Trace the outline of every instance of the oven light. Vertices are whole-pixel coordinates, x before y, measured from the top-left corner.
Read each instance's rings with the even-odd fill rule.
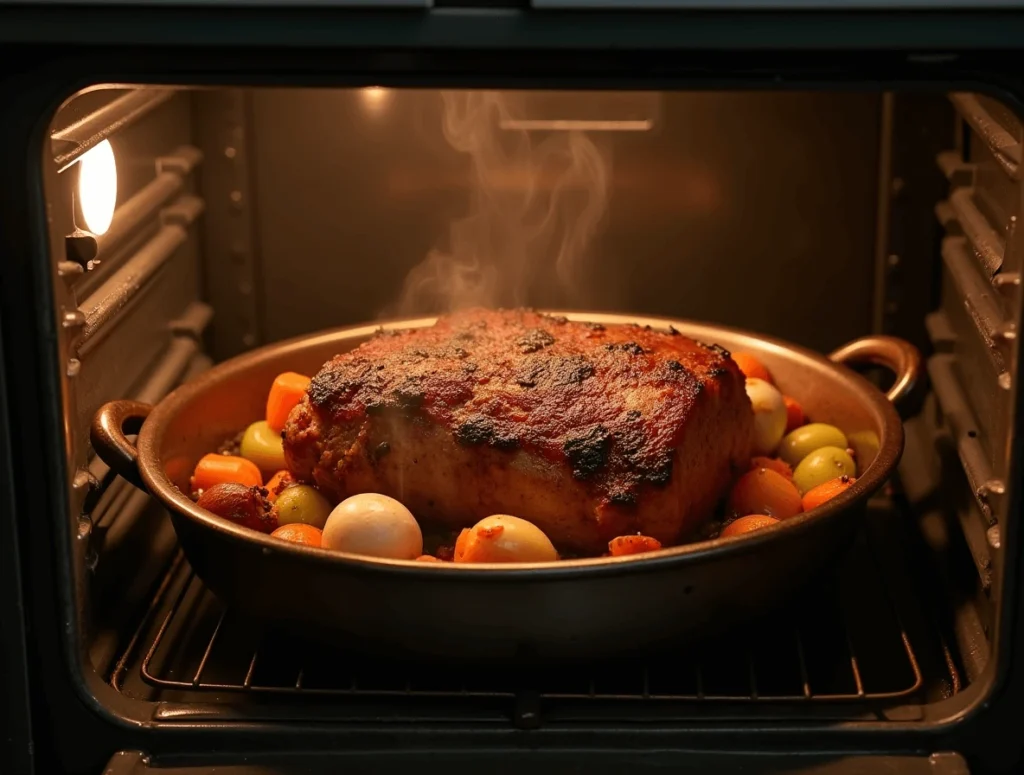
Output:
[[[117,177],[115,157],[109,140],[104,140],[84,154],[79,163],[78,195],[82,215],[87,229],[98,236],[107,232],[112,220],[117,200]]]
[[[362,101],[369,112],[373,114],[379,113],[383,108],[391,93],[387,89],[378,86],[364,87],[361,91]]]

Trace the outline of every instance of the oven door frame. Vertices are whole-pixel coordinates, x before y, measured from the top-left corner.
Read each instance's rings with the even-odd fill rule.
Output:
[[[6,496],[15,500],[0,517],[5,533],[17,532],[18,564],[6,562],[3,611],[25,606],[28,671],[9,658],[4,673],[29,676],[35,706],[49,709],[34,725],[36,759],[42,761],[51,754],[73,771],[94,769],[120,748],[153,752],[336,749],[452,750],[507,747],[509,730],[420,728],[397,737],[389,724],[310,724],[298,730],[241,719],[231,725],[142,717],[116,705],[107,686],[90,675],[76,649],[79,610],[72,587],[83,557],[70,530],[63,530],[72,498],[60,409],[63,392],[57,342],[62,310],[55,309],[41,168],[49,119],[60,103],[80,88],[98,82],[210,85],[524,86],[686,88],[911,88],[974,89],[997,95],[1024,115],[1024,13],[1011,11],[875,13],[828,12],[564,13],[512,8],[375,12],[328,9],[210,9],[201,13],[181,8],[0,8],[0,43],[20,66],[0,81],[5,120],[0,127],[0,228],[8,250],[0,264],[0,324],[4,389],[9,397],[5,424],[12,465],[0,472]],[[550,728],[527,733],[531,747],[642,747],[665,749],[732,748],[738,732],[752,751],[799,749],[901,751],[959,750],[998,769],[1021,757],[1022,741],[1010,731],[1024,706],[1024,677],[1018,652],[1024,642],[1024,597],[1014,593],[1024,552],[1018,490],[1013,490],[1004,542],[1009,546],[996,675],[984,694],[962,717],[942,723],[870,724],[832,729],[796,724],[663,728],[602,724],[586,730]],[[1024,481],[1021,421],[1016,419],[1012,481]],[[17,646],[17,626],[3,636]]]

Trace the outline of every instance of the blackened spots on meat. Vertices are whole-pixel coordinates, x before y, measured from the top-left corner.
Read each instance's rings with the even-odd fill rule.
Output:
[[[418,387],[410,385],[405,385],[395,389],[393,393],[394,405],[401,410],[414,410],[422,406],[425,396],[424,391]]]
[[[390,444],[386,441],[381,441],[371,452],[371,458],[374,463],[385,457],[390,451]]]
[[[585,323],[586,327],[593,331],[602,332],[606,330],[602,324],[596,323]]]
[[[608,430],[599,424],[587,430],[573,433],[567,436],[563,446],[564,451],[573,469],[573,476],[578,479],[584,480],[596,474],[607,463],[611,447],[612,437]]]
[[[511,435],[495,434],[490,443],[491,446],[502,451],[509,451],[517,449],[519,445],[519,442],[517,438]]]
[[[462,365],[462,369],[467,373],[472,373],[477,371],[478,367],[476,363],[470,362],[464,362]]]
[[[635,506],[637,502],[637,498],[635,493],[625,490],[617,490],[609,493],[609,503],[620,506]]]
[[[324,369],[314,377],[307,391],[311,403],[317,408],[324,409],[334,404],[343,404],[348,398],[362,387],[362,382],[349,380],[340,370],[330,369]]]
[[[540,385],[546,388],[562,388],[580,384],[595,373],[594,366],[581,354],[572,356],[547,358],[543,361],[527,362],[518,370],[515,379],[520,386],[526,388],[532,388]]]
[[[668,327],[668,331],[671,336],[678,336],[679,332],[674,326],[670,325]]]
[[[425,359],[429,357],[429,354],[425,351],[421,349],[414,349],[409,351],[409,355],[416,358],[421,359]]]
[[[463,359],[469,356],[469,353],[464,349],[460,347],[456,347],[452,349],[451,353],[454,357],[459,359]]]
[[[605,345],[605,349],[609,351],[622,351],[634,355],[641,355],[645,353],[644,347],[635,342],[625,342],[623,343],[613,343]]]
[[[712,344],[698,343],[705,348],[715,352],[725,358],[731,358],[731,353],[720,345],[716,343]]]
[[[542,315],[542,317],[553,322],[554,323],[560,325],[567,323],[568,321],[567,317],[559,315]]]
[[[526,363],[518,371],[515,378],[516,383],[523,388],[532,388],[536,386],[539,378],[546,370],[546,364],[542,363]]]
[[[673,456],[669,454],[647,469],[644,475],[645,480],[655,485],[662,486],[667,485],[671,480],[673,465]]]
[[[554,343],[555,339],[550,333],[541,329],[531,329],[524,334],[516,343],[524,354],[536,352]]]
[[[482,415],[474,415],[457,427],[454,433],[457,441],[468,446],[474,446],[486,444],[501,450],[508,450],[515,449],[518,445],[518,440],[513,436],[500,432],[493,420]]]
[[[627,420],[634,421],[640,419],[642,413],[638,410],[629,410],[626,414]]]
[[[594,374],[594,366],[582,356],[576,355],[562,358],[552,359],[549,369],[552,377],[553,383],[557,386],[578,385]]]
[[[614,433],[617,448],[623,457],[633,465],[639,468],[643,465],[642,456],[647,440],[646,434],[641,426],[633,425],[619,430]]]
[[[670,360],[665,363],[670,370],[678,372],[683,370],[683,365],[678,361],[674,360]]]
[[[709,376],[716,379],[724,376],[728,374],[728,369],[722,366],[716,366],[711,368],[708,372]]]

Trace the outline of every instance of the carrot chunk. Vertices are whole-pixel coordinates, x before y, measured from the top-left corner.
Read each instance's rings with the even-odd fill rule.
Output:
[[[266,420],[271,429],[277,432],[283,430],[289,414],[293,408],[297,405],[308,388],[311,381],[309,377],[292,372],[287,372],[277,376],[274,381],[269,392],[266,413]]]
[[[257,466],[246,458],[211,453],[204,456],[197,465],[193,474],[191,483],[193,491],[205,490],[217,484],[226,483],[234,483],[250,486],[262,486],[262,476]]]

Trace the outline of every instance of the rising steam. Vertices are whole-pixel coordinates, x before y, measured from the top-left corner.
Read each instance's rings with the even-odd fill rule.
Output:
[[[401,316],[445,312],[468,306],[516,306],[530,303],[540,288],[543,296],[571,306],[584,301],[589,277],[584,268],[589,248],[605,214],[608,202],[610,157],[582,131],[554,131],[546,134],[511,128],[515,98],[495,92],[443,91],[444,135],[453,148],[470,156],[473,174],[468,215],[452,220],[447,246],[435,248],[406,277],[400,298],[388,313]]]

